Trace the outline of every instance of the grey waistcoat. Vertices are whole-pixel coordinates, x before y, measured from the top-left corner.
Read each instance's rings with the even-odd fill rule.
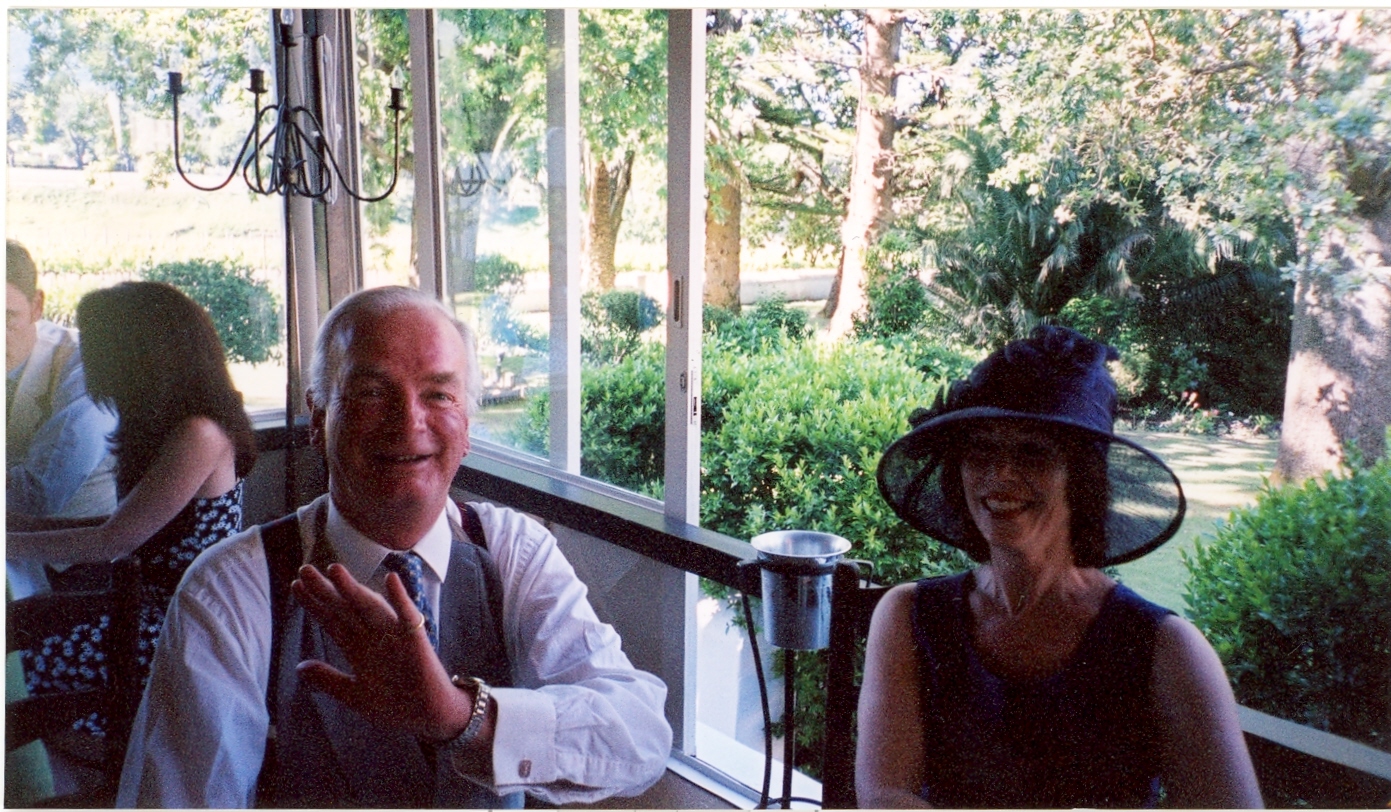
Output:
[[[392,807],[521,808],[521,793],[503,797],[456,774],[446,759],[410,735],[376,727],[326,694],[313,690],[299,682],[295,665],[307,659],[320,659],[343,671],[352,672],[344,654],[288,592],[276,623],[278,656],[271,669],[272,686],[268,694],[274,726],[258,785],[258,805],[282,807]],[[495,686],[510,685],[510,667],[501,626],[502,588],[493,559],[486,549],[470,541],[462,528],[452,522],[453,542],[447,575],[439,596],[440,659],[449,674],[476,676]],[[323,533],[327,505],[316,512],[312,548],[304,559],[322,568],[334,559]],[[272,591],[278,578],[272,574]]]

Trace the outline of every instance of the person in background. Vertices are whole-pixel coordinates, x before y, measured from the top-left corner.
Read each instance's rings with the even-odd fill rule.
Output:
[[[18,241],[7,239],[6,340],[7,369],[6,416],[7,528],[41,529],[49,519],[64,520],[103,517],[115,510],[115,459],[109,452],[108,437],[117,425],[115,415],[95,404],[87,394],[76,331],[43,319],[44,293],[38,286],[38,270],[28,250]],[[48,755],[39,741],[5,754],[5,805],[26,806],[55,792]],[[48,573],[40,562],[11,562],[6,569],[6,601],[49,589]],[[18,651],[6,658],[6,702],[27,696]]]
[[[661,777],[670,754],[672,730],[664,717],[665,684],[631,665],[613,628],[597,619],[581,582],[544,525],[515,511],[483,503],[455,504],[449,488],[470,445],[469,428],[481,391],[475,339],[442,303],[413,288],[389,287],[361,290],[336,306],[323,323],[316,343],[308,393],[312,442],[327,457],[329,492],[281,520],[251,529],[208,550],[194,563],[175,596],[130,743],[118,798],[119,806],[520,807],[523,791],[549,803],[590,802],[616,794],[637,794]]]
[[[17,241],[7,239],[6,340],[7,374],[6,415],[6,508],[11,529],[26,519],[77,519],[108,516],[116,507],[115,460],[109,449],[108,438],[117,426],[116,416],[89,398],[84,376],[78,331],[43,319],[44,292],[37,287],[38,271],[29,251]],[[41,523],[29,522],[28,526],[36,530]]]
[[[1105,364],[1116,352],[1066,328],[1046,326],[990,355],[910,421],[914,428],[887,449],[878,469],[879,489],[899,516],[936,539],[964,550],[979,566],[962,574],[897,586],[884,595],[872,619],[859,709],[856,789],[862,807],[1146,807],[1160,800],[1176,807],[1259,807],[1262,801],[1237,716],[1233,693],[1217,655],[1194,625],[1119,584],[1100,568],[1136,559],[1171,538],[1182,521],[1185,502],[1178,479],[1153,453],[1112,433],[1118,398]]]
[[[257,457],[255,437],[226,365],[222,346],[207,312],[176,288],[157,282],[126,282],[84,295],[76,311],[88,391],[94,401],[112,406],[119,419],[113,437],[118,503],[113,512],[101,522],[46,522],[50,529],[28,532],[7,528],[7,560],[62,564],[101,563],[132,555],[141,563],[141,668],[148,668],[169,601],[186,568],[203,549],[241,529],[243,481]],[[83,624],[64,637],[55,636],[21,655],[28,689],[33,693],[76,690],[104,683],[105,624]],[[105,722],[98,714],[88,725],[93,733],[101,732]]]

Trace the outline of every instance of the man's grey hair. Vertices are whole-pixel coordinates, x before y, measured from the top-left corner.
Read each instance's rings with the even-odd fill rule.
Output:
[[[419,289],[401,286],[385,286],[361,290],[349,296],[332,309],[321,326],[316,342],[310,368],[310,387],[316,404],[328,405],[337,396],[337,388],[342,382],[340,373],[347,350],[353,339],[356,328],[365,321],[371,321],[400,310],[419,309],[438,313],[455,326],[464,342],[466,363],[465,380],[466,413],[471,419],[478,411],[482,388],[482,382],[477,357],[477,339],[472,329],[458,319],[442,302]]]

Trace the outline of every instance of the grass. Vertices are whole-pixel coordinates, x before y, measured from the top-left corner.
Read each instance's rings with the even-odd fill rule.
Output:
[[[1183,486],[1187,502],[1186,518],[1178,534],[1166,544],[1141,559],[1118,567],[1120,579],[1147,599],[1181,612],[1186,608],[1183,596],[1188,573],[1180,558],[1180,550],[1191,550],[1196,539],[1213,533],[1219,522],[1224,521],[1233,509],[1253,503],[1261,485],[1273,467],[1278,449],[1278,440],[1269,438],[1242,439],[1144,431],[1129,431],[1122,434],[1154,452],[1174,470]]]

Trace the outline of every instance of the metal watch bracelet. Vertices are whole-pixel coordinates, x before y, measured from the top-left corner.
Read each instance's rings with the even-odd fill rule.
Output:
[[[475,693],[474,701],[469,720],[463,732],[450,743],[454,746],[465,746],[471,743],[478,735],[482,728],[487,711],[490,698],[490,686],[482,679],[475,677],[464,677],[455,674],[451,679],[452,684],[459,688],[472,687]]]

